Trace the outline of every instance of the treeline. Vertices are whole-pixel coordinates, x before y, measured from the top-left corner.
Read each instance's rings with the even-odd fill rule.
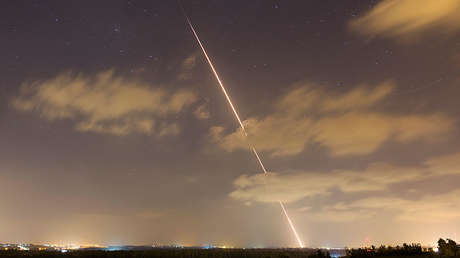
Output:
[[[439,255],[442,257],[447,257],[445,258],[452,257],[460,257],[460,253],[459,246],[456,242],[450,239],[443,240],[442,238],[438,240],[438,247]]]
[[[393,246],[381,246],[377,248],[374,245],[369,248],[347,249],[346,251],[347,257],[352,258],[384,257],[404,257],[415,256],[422,257],[445,258],[460,258],[460,254],[459,245],[454,241],[450,239],[445,240],[441,238],[438,242],[437,253],[432,249],[426,249],[422,248],[420,244],[404,244],[401,246],[391,247]]]
[[[346,250],[347,256],[351,258],[366,257],[386,257],[409,256],[420,256],[431,255],[432,252],[423,250],[420,244],[403,244],[402,246],[398,246],[394,247],[390,246],[381,246],[377,248],[374,245],[369,248],[365,248],[351,249]]]

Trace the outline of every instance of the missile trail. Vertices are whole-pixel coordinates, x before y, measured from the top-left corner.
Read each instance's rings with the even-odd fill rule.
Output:
[[[226,90],[211,61],[206,51],[197,34],[189,18],[186,14],[184,9],[181,7],[183,12],[188,24],[189,24],[190,28],[194,35],[212,71],[227,100],[243,131],[246,136],[247,136],[247,134],[244,126],[233,104],[232,103],[230,98]]]
[[[240,118],[221,80],[213,64],[195,30],[188,16],[185,11],[180,2],[179,3],[182,11],[192,32],[200,47],[209,65],[218,83],[225,96],[227,101],[231,108],[240,126],[243,133],[246,137],[248,136],[245,127]],[[297,232],[293,223],[290,218],[288,213],[283,203],[280,200],[279,203],[285,216],[294,235],[300,247],[303,248],[304,246]],[[250,145],[250,147],[265,175],[268,174],[266,169],[259,155],[254,146]]]
[[[288,222],[292,231],[294,234],[297,240],[300,247],[303,248],[304,248],[304,246],[294,226],[294,225],[289,216],[286,209],[285,210],[284,204],[280,201],[278,201],[281,207]]]

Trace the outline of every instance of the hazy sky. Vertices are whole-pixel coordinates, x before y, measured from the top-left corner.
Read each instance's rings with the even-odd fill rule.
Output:
[[[175,1],[4,1],[0,9],[0,69],[0,242],[32,242],[126,244],[178,243],[188,245],[220,244],[240,246],[297,246],[277,201],[283,200],[306,246],[353,246],[409,242],[434,243],[440,237],[455,238],[460,224],[460,132],[459,128],[460,60],[460,2],[455,0],[309,1],[182,1],[247,127],[249,137],[245,139]],[[258,149],[270,174],[265,177],[248,148],[248,141]]]

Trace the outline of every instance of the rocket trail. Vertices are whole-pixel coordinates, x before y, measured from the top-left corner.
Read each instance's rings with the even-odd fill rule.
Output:
[[[303,248],[304,248],[303,244],[294,226],[294,225],[289,216],[286,209],[285,208],[283,202],[279,201],[278,201],[281,207],[288,222],[291,228],[291,229],[295,236],[297,240],[300,247]]]
[[[206,59],[209,64],[212,71],[227,100],[243,131],[246,136],[247,136],[247,134],[244,126],[233,104],[232,103],[230,98],[226,90],[211,61],[206,51],[197,34],[189,18],[186,14],[184,9],[181,7],[183,12],[188,24],[189,24],[190,28],[194,35]]]
[[[231,108],[240,126],[243,133],[247,138],[248,135],[244,125],[241,120],[239,115],[230,98],[213,64],[195,30],[190,20],[180,2],[179,3],[182,11],[192,32],[200,47],[209,65],[218,83],[225,96],[227,101]],[[283,203],[284,202],[279,201],[279,203],[285,216],[294,235],[300,247],[303,248],[304,246],[297,232],[293,223],[290,218],[288,213]],[[268,173],[259,155],[254,146],[250,145],[250,147],[265,175]]]

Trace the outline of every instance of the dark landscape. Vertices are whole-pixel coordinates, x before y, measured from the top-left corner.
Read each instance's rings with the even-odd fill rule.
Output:
[[[448,239],[440,239],[435,251],[433,248],[425,248],[417,244],[404,244],[401,246],[383,246],[377,247],[373,246],[364,248],[339,249],[335,250],[313,249],[305,248],[301,249],[295,248],[266,248],[262,249],[214,248],[207,249],[199,248],[170,248],[166,247],[160,248],[154,248],[137,246],[125,247],[117,247],[123,250],[108,250],[111,248],[89,248],[77,250],[71,250],[64,252],[60,251],[18,250],[7,250],[0,251],[0,256],[5,257],[108,257],[114,257],[119,258],[124,257],[131,258],[129,257],[180,258],[196,258],[201,257],[234,258],[240,257],[253,258],[259,257],[270,258],[298,258],[302,257],[311,258],[334,258],[338,257],[355,258],[369,258],[376,257],[401,258],[405,257],[422,258],[451,258],[460,257],[460,246],[455,241]],[[31,248],[41,248],[37,246]]]

